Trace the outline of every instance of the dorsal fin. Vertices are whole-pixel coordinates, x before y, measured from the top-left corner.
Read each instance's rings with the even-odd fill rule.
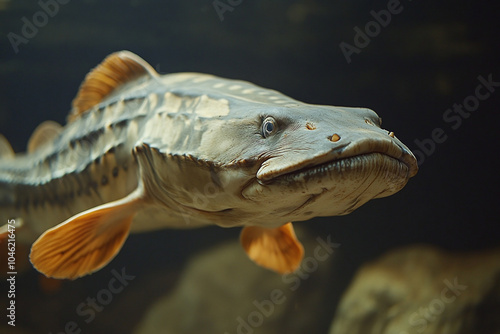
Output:
[[[60,134],[62,130],[62,126],[54,121],[45,121],[38,125],[37,127],[33,132],[28,142],[27,149],[28,152],[34,152],[37,148],[50,141]]]
[[[83,113],[92,107],[98,104],[122,86],[145,75],[152,77],[158,76],[157,72],[145,61],[141,58],[133,53],[128,51],[122,51],[111,54],[107,57],[95,68],[86,76],[72,105],[72,110],[68,117],[68,121],[72,121],[77,118]]]
[[[13,157],[15,154],[10,144],[6,138],[2,135],[0,133],[0,158],[6,158]]]

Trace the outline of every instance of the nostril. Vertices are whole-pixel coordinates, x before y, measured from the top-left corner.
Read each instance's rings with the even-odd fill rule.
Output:
[[[336,142],[340,140],[340,136],[339,135],[335,133],[336,134],[332,134],[334,135],[328,137],[329,140],[333,142]]]
[[[316,129],[315,125],[309,122],[306,123],[306,128],[309,130],[314,130]]]
[[[367,118],[365,118],[365,123],[369,125],[374,126],[374,123],[370,120]]]

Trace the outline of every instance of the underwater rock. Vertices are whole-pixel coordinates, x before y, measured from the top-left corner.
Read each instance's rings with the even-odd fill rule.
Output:
[[[479,252],[461,253],[450,253],[428,246],[415,246],[392,251],[380,259],[365,265],[359,270],[350,286],[344,294],[338,308],[329,334],[364,334],[368,333],[375,334],[451,333],[455,334],[476,333],[489,334],[500,333],[500,249]]]
[[[185,269],[179,280],[179,285],[168,295],[162,297],[149,309],[134,333],[138,334],[161,333],[213,333],[224,334],[243,333],[247,334],[256,333],[262,334],[288,333],[322,332],[316,330],[320,325],[318,319],[325,319],[324,311],[317,307],[324,298],[325,290],[329,285],[328,278],[335,253],[330,238],[321,236],[316,238],[306,237],[299,232],[298,236],[303,243],[306,251],[301,267],[294,274],[280,275],[257,266],[247,258],[238,242],[232,242],[219,246],[192,259]],[[328,326],[326,322],[322,329],[323,333]]]

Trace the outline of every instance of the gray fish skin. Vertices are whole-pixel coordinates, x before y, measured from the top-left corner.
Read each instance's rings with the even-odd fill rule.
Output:
[[[381,128],[380,119],[371,109],[314,105],[299,102],[280,93],[245,82],[196,73],[181,73],[145,78],[132,82],[66,126],[59,136],[34,152],[0,160],[0,219],[21,218],[29,231],[24,238],[30,243],[45,230],[84,210],[125,197],[142,184],[149,203],[134,218],[131,231],[139,232],[165,228],[188,228],[214,224],[225,227],[246,226],[278,227],[289,221],[305,221],[317,216],[331,216],[348,214],[371,199],[388,196],[400,190],[417,171],[416,159],[407,147],[392,134]]]

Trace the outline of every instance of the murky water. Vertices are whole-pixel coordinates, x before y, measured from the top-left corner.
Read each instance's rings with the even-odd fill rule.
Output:
[[[48,118],[63,123],[85,74],[111,52],[128,49],[146,59],[160,73],[191,71],[247,80],[309,103],[370,107],[384,119],[384,127],[391,130],[416,153],[421,171],[399,194],[370,202],[348,216],[321,218],[298,224],[309,259],[297,274],[284,277],[265,271],[247,260],[237,242],[239,230],[215,228],[192,230],[169,230],[130,236],[118,257],[98,273],[81,279],[56,284],[42,280],[26,261],[28,250],[18,247],[18,272],[15,283],[15,327],[8,325],[9,319],[2,315],[1,333],[327,333],[342,297],[359,266],[399,247],[424,242],[444,249],[466,251],[488,249],[499,245],[499,176],[497,163],[500,92],[500,74],[498,40],[498,8],[466,2],[382,1],[192,1],[72,1],[66,0],[16,1],[0,0],[0,132],[7,137],[16,151],[23,151],[34,127]],[[314,251],[327,237],[339,245],[330,255],[316,258]],[[2,307],[4,314],[10,301],[7,275],[0,283]],[[408,323],[411,331],[424,328]],[[498,298],[491,303],[498,308]]]

